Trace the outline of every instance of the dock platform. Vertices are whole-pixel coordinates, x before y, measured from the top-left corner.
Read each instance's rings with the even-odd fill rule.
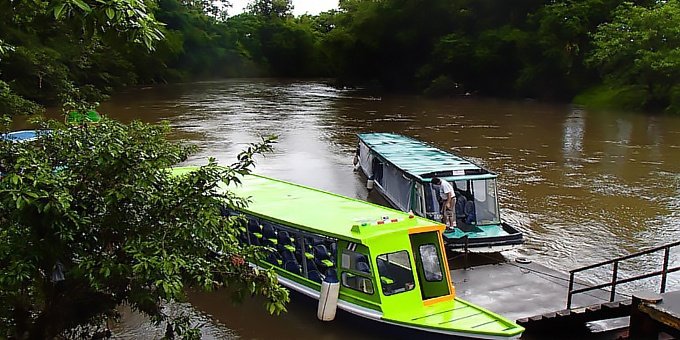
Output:
[[[465,262],[465,255],[450,253],[449,260],[452,280],[456,288],[457,296],[505,316],[512,320],[516,320],[550,312],[562,310],[566,308],[569,277],[567,273],[560,272],[535,262],[526,263],[520,258],[507,258],[497,254],[490,256],[486,254],[468,254],[467,268]],[[609,291],[599,290],[585,294],[580,294],[574,297],[574,305],[585,306],[609,302]],[[575,283],[580,287],[584,284]]]
[[[531,334],[541,333],[558,324],[562,326],[569,325],[571,337],[577,334],[586,334],[592,331],[607,331],[619,329],[628,325],[627,319],[606,321],[591,328],[586,327],[587,318],[602,316],[609,318],[616,318],[630,314],[630,298],[617,294],[617,300],[621,303],[609,303],[610,292],[602,289],[574,296],[573,305],[582,307],[566,310],[569,275],[535,262],[529,262],[521,258],[505,257],[499,254],[465,254],[448,253],[452,281],[456,288],[456,295],[461,298],[507,317],[518,322],[527,328],[526,336],[522,338],[532,338]],[[585,287],[584,283],[575,282],[575,288]],[[609,338],[599,336],[595,338]]]
[[[680,291],[659,294],[646,292],[638,292],[633,294],[632,302],[630,326],[630,334],[631,338],[644,339],[658,339],[661,332],[663,334],[676,339],[680,337]]]

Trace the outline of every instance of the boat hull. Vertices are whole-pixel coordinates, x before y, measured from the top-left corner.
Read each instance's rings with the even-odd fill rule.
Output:
[[[334,322],[345,323],[355,329],[361,329],[364,334],[370,337],[382,338],[403,339],[423,338],[430,339],[518,339],[520,336],[512,337],[500,337],[496,336],[480,335],[458,332],[447,332],[442,330],[421,328],[413,326],[398,323],[382,318],[382,313],[364,308],[339,300],[338,303],[338,313]],[[306,286],[302,285],[282,276],[278,275],[281,284],[289,289],[293,292],[291,302],[298,303],[317,304],[319,297],[319,292]],[[311,312],[315,309],[310,309],[310,318],[315,314]]]
[[[444,238],[447,248],[452,251],[469,251],[485,253],[499,252],[509,250],[517,247],[523,243],[523,235],[516,229],[510,225],[502,221],[501,228],[508,234],[503,236],[487,237],[450,237],[444,232]]]

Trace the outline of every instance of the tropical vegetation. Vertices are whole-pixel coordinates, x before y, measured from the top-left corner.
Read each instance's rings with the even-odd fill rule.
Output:
[[[284,311],[289,292],[281,287],[272,272],[251,268],[247,262],[263,255],[259,249],[237,242],[238,234],[245,231],[240,218],[223,216],[223,208],[243,207],[248,202],[218,188],[219,183],[239,183],[241,175],[249,173],[254,163],[253,156],[269,149],[273,140],[267,139],[250,146],[239,155],[237,162],[228,167],[218,167],[213,160],[195,172],[180,176],[171,176],[169,167],[185,159],[194,148],[167,141],[168,126],[134,122],[127,125],[105,119],[95,125],[68,128],[53,122],[43,124],[44,131],[37,140],[23,143],[0,140],[0,268],[0,338],[41,339],[92,337],[106,333],[106,321],[117,317],[119,305],[123,304],[167,326],[166,336],[198,337],[197,330],[191,329],[183,315],[169,314],[165,307],[172,302],[185,299],[185,289],[213,290],[226,287],[237,300],[254,295],[264,296],[267,310],[272,313]]]
[[[566,101],[576,98],[580,102],[623,105],[627,108],[679,111],[680,89],[677,84],[680,49],[680,6],[677,1],[636,0],[631,2],[619,0],[526,0],[509,3],[461,0],[340,0],[338,9],[316,15],[293,16],[291,0],[253,0],[246,13],[229,16],[227,1],[191,0],[58,0],[8,1],[0,3],[0,108],[5,113],[36,112],[44,105],[92,106],[120,87],[135,84],[161,83],[208,77],[334,77],[339,86],[365,86],[386,91],[412,92],[438,96],[469,94],[510,97],[527,97]]]

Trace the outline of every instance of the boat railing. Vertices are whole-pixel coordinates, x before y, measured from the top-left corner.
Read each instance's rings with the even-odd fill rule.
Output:
[[[671,249],[680,245],[680,241],[656,247],[614,259],[586,266],[569,271],[570,275],[569,281],[567,303],[567,309],[571,308],[573,295],[591,291],[609,288],[610,290],[609,302],[614,302],[616,295],[616,291],[617,285],[620,285],[654,277],[661,276],[659,288],[659,293],[665,293],[666,289],[668,274],[680,271],[680,266],[672,267],[669,268],[669,259]],[[623,261],[629,260],[643,256],[660,252],[663,251],[663,259],[660,270],[623,278],[619,278],[619,264]],[[574,289],[576,274],[584,271],[606,266],[612,266],[610,281],[593,285],[587,285],[586,287]]]

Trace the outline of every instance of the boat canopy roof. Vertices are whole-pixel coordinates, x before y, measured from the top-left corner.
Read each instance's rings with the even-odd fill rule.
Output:
[[[495,178],[497,175],[457,155],[442,150],[423,142],[402,135],[390,133],[363,133],[358,135],[359,139],[371,149],[383,158],[409,175],[425,182],[436,176],[451,179],[472,179]]]
[[[444,226],[438,223],[426,219],[393,209],[324,191],[280,180],[258,175],[246,175],[241,179],[242,184],[237,186],[233,185],[227,188],[240,197],[251,199],[249,205],[242,211],[276,222],[306,231],[343,239],[359,243],[365,243],[370,239],[397,232],[403,232],[413,228],[426,227],[430,228],[435,227],[443,231]],[[177,175],[196,169],[196,167],[173,168],[173,173]]]

